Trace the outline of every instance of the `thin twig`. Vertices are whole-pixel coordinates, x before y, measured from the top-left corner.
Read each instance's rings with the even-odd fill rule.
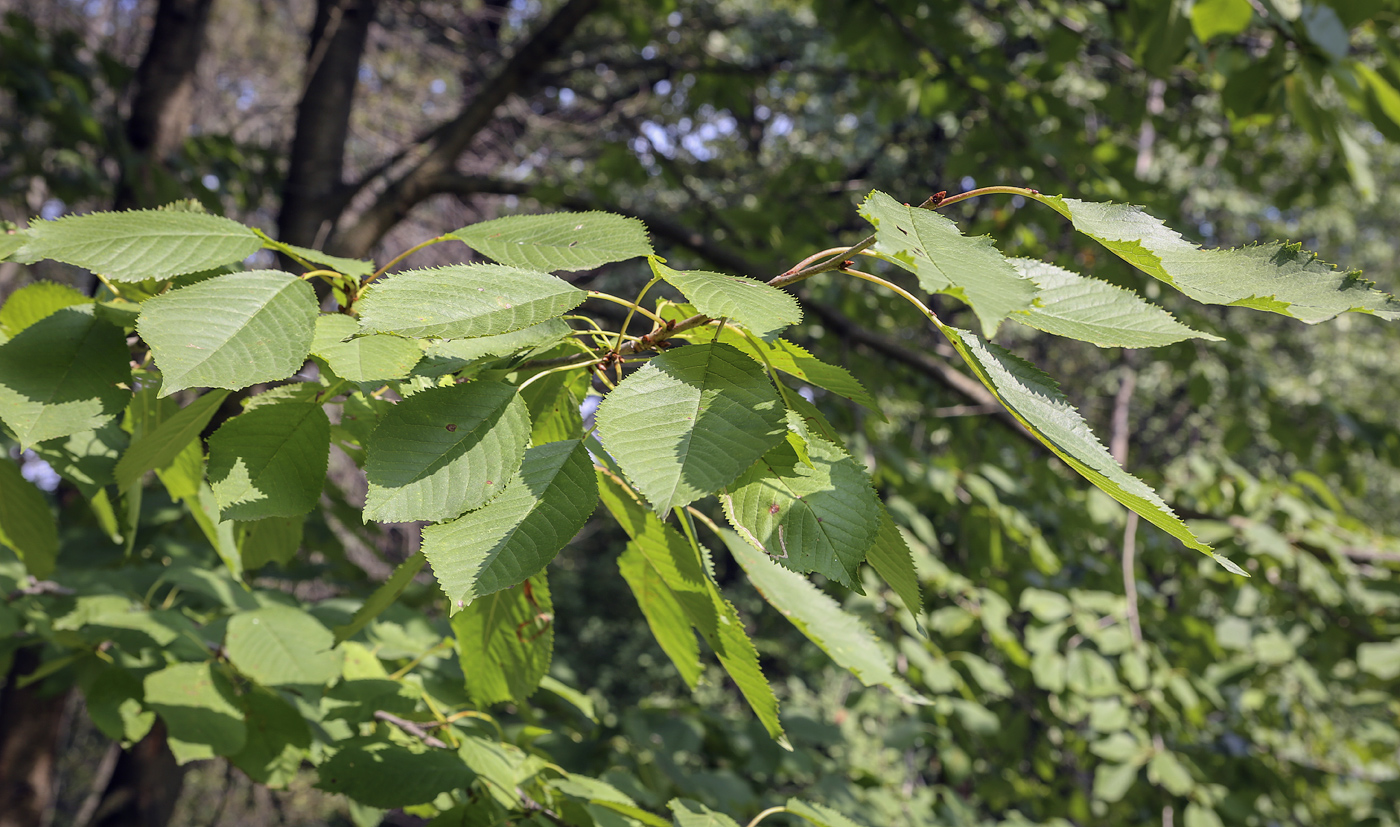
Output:
[[[373,713],[374,718],[393,724],[408,733],[420,739],[425,745],[436,748],[447,749],[447,744],[429,733],[419,724],[399,717],[383,710],[378,710]]]
[[[1140,645],[1143,640],[1139,617],[1135,569],[1135,542],[1139,521],[1138,513],[1130,509],[1126,520],[1122,544],[1122,573],[1127,603],[1127,618],[1132,639],[1135,645]],[[1115,397],[1110,434],[1110,452],[1119,465],[1126,468],[1126,464],[1129,442],[1129,409],[1136,382],[1136,374],[1132,367],[1125,363],[1120,387]]]

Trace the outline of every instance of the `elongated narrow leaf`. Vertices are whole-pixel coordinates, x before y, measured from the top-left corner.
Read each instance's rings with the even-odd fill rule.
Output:
[[[780,566],[732,531],[722,530],[721,537],[758,592],[805,636],[816,644],[839,665],[849,670],[866,686],[884,685],[902,700],[918,703],[925,701],[895,673],[889,657],[869,629],[856,617],[847,613],[806,578]]]
[[[688,687],[694,689],[703,670],[699,654],[698,640],[683,608],[659,571],[648,563],[646,556],[635,543],[629,543],[618,559],[618,566],[640,608],[655,639],[675,666]]]
[[[876,538],[867,552],[866,560],[894,592],[917,621],[922,616],[922,604],[918,577],[908,545],[882,503],[880,525]]]
[[[600,475],[600,499],[632,540],[626,555],[639,555],[649,571],[644,574],[668,588],[673,600],[652,606],[659,611],[671,611],[676,605],[714,652],[769,734],[781,746],[791,750],[778,717],[778,702],[759,665],[757,653],[734,606],[725,599],[706,570],[706,564],[687,540],[642,505],[620,481],[608,475]],[[670,619],[657,616],[667,624],[666,632],[683,660],[675,662],[684,675],[689,673],[688,652],[678,640]],[[633,566],[642,564],[628,561]]]
[[[70,286],[54,282],[42,281],[24,287],[11,294],[0,309],[0,332],[12,338],[25,328],[58,310],[71,306],[88,304],[94,301]]]
[[[337,376],[353,382],[379,382],[404,378],[422,358],[424,352],[416,341],[396,336],[381,334],[352,338],[359,330],[359,325],[350,317],[340,314],[325,314],[318,317],[311,349],[312,355],[323,357]]]
[[[397,567],[386,581],[369,596],[347,624],[334,627],[334,642],[337,646],[355,635],[397,600],[428,560],[421,551],[410,557]]]
[[[943,328],[956,348],[986,387],[993,391],[1012,414],[1060,458],[1106,493],[1185,544],[1210,556],[1231,572],[1246,576],[1244,571],[1200,541],[1153,490],[1120,467],[1059,390],[1055,382],[1032,365],[994,344],[986,343],[973,333],[953,328]]]
[[[553,606],[545,574],[541,572],[519,586],[492,594],[475,601],[453,617],[451,622],[468,691],[475,702],[483,706],[510,701],[523,702],[536,691],[542,678],[547,674],[553,651]]]
[[[259,406],[225,422],[209,439],[208,477],[221,510],[220,519],[254,520],[272,517],[295,517],[309,512],[318,502],[327,467],[330,430],[328,418],[320,406],[313,403],[289,402]]]
[[[844,368],[824,362],[799,345],[781,338],[753,343],[739,332],[727,327],[720,331],[717,342],[728,344],[762,362],[764,355],[776,371],[785,373],[813,386],[821,388],[860,404],[884,419],[875,400],[854,376]],[[681,335],[691,340],[708,342],[716,339],[713,330],[708,328],[698,328]]]
[[[652,254],[652,249],[645,227],[639,220],[602,212],[563,213],[510,216],[472,225],[449,234],[484,255],[502,264],[545,271],[576,271]]]
[[[137,483],[145,472],[168,466],[189,443],[197,438],[227,396],[227,391],[219,390],[205,394],[161,423],[152,431],[145,433],[135,440],[116,464],[115,479],[118,487],[124,490]]]
[[[129,351],[121,330],[95,317],[92,304],[63,308],[30,325],[0,348],[0,417],[24,447],[34,443],[100,428],[119,415],[131,397]]]
[[[27,241],[15,256],[27,264],[46,258],[82,267],[103,274],[116,281],[142,281],[148,279],[165,279],[242,261],[263,246],[259,238],[250,229],[234,221],[217,216],[182,211],[142,210],[137,211],[69,216],[52,221],[35,221],[29,226]]]
[[[254,227],[253,232],[261,239],[265,248],[284,253],[308,263],[334,270],[342,274],[361,278],[370,275],[374,272],[374,265],[370,261],[340,257],[327,254],[321,251],[303,247],[272,239]]]
[[[586,293],[547,273],[499,265],[461,265],[401,272],[375,283],[357,304],[363,329],[367,332],[392,333],[411,337],[470,338],[496,335],[527,328],[563,314],[582,302]]]
[[[310,284],[285,273],[274,271],[251,271],[220,276],[152,298],[143,304],[137,330],[147,343],[164,378],[161,394],[165,396],[188,387],[209,387],[236,390],[258,383],[286,379],[304,364],[313,338],[318,307]]]
[[[876,191],[862,205],[859,213],[876,228],[876,242],[872,250],[881,257],[916,274],[924,291],[951,295],[967,303],[977,316],[986,336],[991,336],[1001,321],[1014,312],[1030,309],[1038,293],[1035,284],[1016,271],[987,236],[972,238],[963,235],[952,221],[933,211],[901,204],[886,194]]]
[[[703,344],[674,349],[659,356],[618,385],[599,407],[596,421],[605,446],[637,488],[660,513],[687,504],[727,486],[778,441],[784,433],[783,410],[778,395],[760,366],[731,346]]]
[[[26,570],[32,575],[41,579],[49,577],[53,572],[58,546],[57,530],[47,502],[38,488],[23,478],[21,470],[8,457],[0,456],[0,543],[10,548],[24,562]]]
[[[774,337],[785,328],[801,321],[802,313],[797,301],[791,294],[754,279],[701,271],[676,271],[653,256],[650,260],[653,273],[681,291],[689,302],[700,312],[713,318],[728,318],[766,340]]]
[[[1342,271],[1324,263],[1297,244],[1274,243],[1242,248],[1205,250],[1190,242],[1138,206],[1088,202],[1056,196],[1032,196],[1070,218],[1077,230],[1093,238],[1132,265],[1202,303],[1246,307],[1283,314],[1308,323],[1318,323],[1349,311],[1368,313],[1390,320],[1400,319],[1400,300],[1379,291],[1358,273]]]
[[[166,725],[172,750],[179,763],[221,755],[234,755],[244,747],[247,735],[243,712],[236,704],[236,696],[228,681],[214,669],[211,662],[197,663],[178,663],[147,675],[144,679],[144,697],[146,706],[156,712]]]
[[[441,794],[465,787],[473,780],[473,774],[457,754],[448,750],[416,750],[378,740],[365,739],[342,745],[335,755],[317,768],[319,789],[343,793],[366,805],[387,809],[430,803]]]
[[[858,569],[880,528],[880,504],[863,470],[839,448],[815,437],[806,446],[813,465],[806,465],[787,442],[772,449],[737,479],[722,498],[728,518],[744,538],[785,567],[798,572],[818,572],[862,594]]]
[[[470,383],[430,389],[411,395],[386,413],[369,439],[365,466],[369,484],[365,519],[386,522],[452,519],[495,498],[519,467],[530,432],[529,410],[512,385],[480,379]]]
[[[428,527],[423,530],[423,549],[454,613],[480,597],[514,586],[539,573],[584,526],[596,506],[598,496],[591,458],[580,440],[539,445],[526,451],[519,472],[492,503],[447,523]]]
[[[341,652],[333,649],[333,634],[313,616],[297,608],[278,605],[236,614],[229,620],[225,640],[225,649],[229,660],[239,672],[266,687],[290,687],[315,690],[339,676],[341,669]]]
[[[1171,344],[1191,337],[1218,341],[1219,337],[1193,330],[1177,321],[1171,314],[1147,302],[1133,292],[1101,280],[1085,277],[1048,263],[1030,259],[1011,259],[1012,264],[1040,288],[1040,306],[1012,314],[1011,319],[1048,333],[1089,342],[1102,347],[1154,347]]]

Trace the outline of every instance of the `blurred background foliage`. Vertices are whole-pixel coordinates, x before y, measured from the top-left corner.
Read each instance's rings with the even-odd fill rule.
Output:
[[[515,0],[0,0],[0,220],[191,199],[294,243],[381,260],[441,231],[508,212],[600,208],[643,217],[671,261],[767,278],[815,251],[861,237],[855,203],[876,187],[910,202],[993,183],[1140,204],[1206,247],[1290,238],[1394,292],[1400,190],[1400,6],[1390,0]],[[551,566],[557,620],[555,677],[588,693],[595,719],[543,692],[536,707],[505,710],[523,741],[565,767],[603,777],[653,810],[683,794],[744,820],[795,793],[870,824],[1400,825],[1400,444],[1396,329],[1355,313],[1314,329],[1281,317],[1181,302],[1031,203],[984,197],[950,210],[968,232],[990,233],[1008,254],[1044,257],[1137,290],[1223,342],[1188,341],[1149,352],[1102,349],[1004,325],[997,341],[1055,375],[1101,436],[1126,448],[1126,463],[1254,577],[1239,580],[1150,527],[1125,536],[1125,514],[950,380],[946,346],[905,306],[847,283],[805,282],[803,344],[852,370],[879,400],[884,420],[817,390],[815,398],[868,468],[915,549],[927,605],[913,618],[872,579],[864,597],[828,590],[878,630],[925,707],[859,685],[764,604],[725,558],[716,562],[782,697],[793,753],[772,744],[717,671],[691,695],[652,640],[617,576],[618,532],[596,521]],[[254,590],[284,591],[328,619],[342,615],[418,547],[414,526],[362,527],[352,514],[364,493],[343,462],[294,559],[249,574]],[[350,807],[296,775],[272,791],[218,760],[193,765],[169,795],[171,824],[417,823],[408,815]],[[44,808],[51,823],[142,823],[118,806],[87,812],[124,780],[101,763],[120,750],[66,689],[88,678],[60,668],[29,690],[58,708],[49,731],[58,756]],[[141,595],[165,567],[217,565],[198,531],[160,518],[162,502],[147,496],[151,534],[126,568],[88,573]],[[423,577],[370,633],[385,664],[403,666],[438,644],[446,626],[432,580]],[[92,520],[34,455],[23,464],[63,513],[65,569],[80,568]],[[68,597],[24,594],[14,566],[0,563],[8,617],[62,618]],[[0,298],[37,279],[61,280],[91,291],[88,275],[59,266],[0,263]],[[18,630],[0,648],[13,716],[17,681],[45,640]],[[636,289],[647,276],[625,265],[580,276],[614,292]],[[195,589],[178,605],[209,622],[225,610]],[[936,296],[939,315],[966,326],[964,307]],[[1133,599],[1124,592],[1123,547],[1134,548]],[[450,677],[455,660],[425,658],[422,668]],[[408,260],[415,267],[438,263],[434,247]]]

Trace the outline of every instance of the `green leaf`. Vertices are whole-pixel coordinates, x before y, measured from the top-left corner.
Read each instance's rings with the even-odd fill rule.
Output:
[[[645,227],[639,220],[602,212],[562,213],[510,216],[472,225],[448,234],[470,246],[478,252],[502,264],[544,271],[573,271],[590,269],[609,263],[649,255],[653,252]]]
[[[10,548],[24,563],[28,573],[39,579],[47,579],[53,572],[59,547],[56,526],[47,501],[41,491],[24,478],[19,467],[7,457],[0,455],[0,543]]]
[[[1104,763],[1096,767],[1094,776],[1093,795],[1095,799],[1111,803],[1121,800],[1136,780],[1139,768],[1136,763],[1114,764]]]
[[[1385,681],[1393,680],[1400,676],[1400,638],[1386,642],[1362,643],[1357,647],[1357,665],[1363,671]]]
[[[785,328],[801,321],[802,313],[795,297],[784,291],[754,279],[701,271],[684,272],[672,269],[655,256],[649,259],[653,274],[677,288],[698,311],[712,318],[728,318],[764,339],[771,339]]]
[[[23,230],[15,230],[7,231],[0,228],[0,261],[8,259],[25,244],[29,235]]]
[[[189,387],[209,387],[235,390],[259,383],[286,379],[302,367],[309,352],[318,311],[314,292],[308,283],[285,273],[274,271],[251,271],[220,276],[152,298],[143,304],[137,331],[150,347],[163,376],[162,397]]]
[[[926,702],[895,673],[891,662],[878,640],[856,616],[846,613],[841,607],[806,578],[778,565],[732,531],[720,530],[721,538],[761,596],[810,640],[825,652],[840,666],[850,671],[866,686],[884,685],[902,700],[911,703]]]
[[[28,264],[46,258],[82,267],[118,281],[134,282],[149,279],[165,279],[242,261],[263,246],[255,232],[232,220],[207,214],[162,210],[141,210],[62,217],[53,221],[35,221],[29,226],[27,243],[16,253],[16,259]]]
[[[706,565],[689,542],[635,499],[621,482],[605,475],[600,477],[601,500],[632,540],[626,553],[640,555],[653,573],[647,575],[665,585],[688,621],[706,641],[772,738],[785,749],[791,749],[779,720],[777,699],[763,675],[753,643],[744,631],[744,625],[733,605],[722,596],[717,586],[706,571]],[[679,643],[671,618],[660,618],[682,659],[672,658],[683,675],[689,674],[688,651]],[[662,608],[672,612],[672,605],[663,599]]]
[[[443,793],[466,787],[473,779],[473,774],[453,750],[418,751],[381,741],[366,740],[342,746],[329,760],[317,767],[319,780],[316,786],[326,791],[343,793],[364,804],[387,809],[429,803]]]
[[[922,617],[922,606],[919,580],[908,544],[883,505],[881,504],[880,525],[874,541],[866,553],[866,560],[900,599],[905,607],[917,621]]]
[[[521,388],[520,394],[527,404],[532,421],[531,442],[535,445],[582,438],[583,432],[579,398],[574,394],[574,387],[584,389],[591,378],[586,372],[559,372],[548,375]]]
[[[751,359],[730,346],[705,344],[678,348],[662,354],[619,384],[597,408],[597,426],[604,445],[632,482],[660,513],[684,505],[727,486],[784,436],[783,409],[776,392],[761,368]]]
[[[1207,554],[1233,573],[1248,577],[1244,571],[1200,541],[1151,488],[1121,468],[1060,391],[1054,380],[1027,362],[994,344],[986,343],[974,334],[954,328],[943,329],[979,379],[1033,435],[1059,457],[1100,489],[1189,547]]]
[[[142,708],[143,685],[139,677],[121,667],[111,667],[98,672],[84,687],[84,701],[88,715],[103,734],[115,740],[134,743],[142,739],[154,724],[155,714]]]
[[[1187,804],[1184,812],[1183,827],[1224,827],[1223,822],[1215,811],[1209,807],[1193,802]]]
[[[317,692],[323,686],[340,675],[342,654],[333,648],[333,634],[313,616],[299,609],[278,605],[234,614],[229,620],[225,640],[225,650],[230,663],[241,673],[265,687],[285,687]]]
[[[318,502],[326,474],[330,433],[329,421],[323,409],[315,403],[288,402],[258,406],[226,421],[209,439],[208,478],[220,507],[220,519],[255,520],[271,517],[296,517],[311,511]]]
[[[454,612],[483,596],[515,586],[540,572],[582,528],[596,507],[598,495],[592,461],[580,440],[534,446],[525,452],[520,471],[494,501],[453,521],[423,529],[422,547]]]
[[[1196,785],[1189,772],[1173,753],[1163,749],[1155,754],[1147,766],[1148,779],[1164,788],[1173,795],[1186,796],[1194,789]]]
[[[775,370],[788,374],[806,383],[826,390],[860,404],[884,419],[876,401],[861,384],[846,369],[821,361],[800,346],[783,339],[777,339],[770,342],[748,343],[748,347],[741,346],[734,340],[745,338],[732,331],[722,331],[719,341],[731,344],[747,353],[751,349],[762,349]]]
[[[363,329],[368,332],[391,333],[412,337],[471,338],[502,334],[534,326],[571,310],[583,301],[587,293],[550,274],[499,265],[460,265],[431,269],[405,271],[374,283],[357,304]]]
[[[788,569],[800,572],[818,572],[862,594],[858,569],[880,529],[880,504],[863,470],[839,448],[816,437],[807,444],[813,467],[802,462],[790,445],[783,443],[767,453],[734,482],[721,499],[730,522],[744,538]]]
[[[694,689],[704,669],[700,661],[698,641],[683,607],[660,571],[649,563],[647,557],[636,543],[628,543],[624,551],[618,558],[619,569],[634,596],[655,639],[672,662],[688,687]]]
[[[91,305],[63,308],[29,326],[0,347],[0,417],[24,446],[85,431],[97,430],[121,413],[131,396],[129,353],[122,331],[96,318]]]
[[[385,414],[368,441],[365,468],[369,483],[364,519],[385,522],[451,519],[487,503],[501,491],[520,465],[530,430],[528,409],[512,385],[479,379],[469,383],[424,390],[401,401]]]
[[[817,827],[861,827],[863,826],[842,814],[826,806],[806,802],[790,797],[785,803],[785,807],[791,812],[802,817]]]
[[[1344,272],[1322,262],[1296,244],[1276,243],[1231,249],[1205,250],[1186,240],[1138,206],[1087,202],[1056,196],[1032,195],[1072,220],[1075,229],[1091,237],[1134,266],[1202,303],[1217,305],[1241,306],[1283,314],[1311,324],[1325,321],[1347,311],[1370,313],[1388,320],[1400,319],[1400,302],[1376,289],[1356,272]]]
[[[875,227],[876,244],[870,249],[882,258],[916,274],[924,291],[951,295],[967,303],[977,316],[986,336],[990,337],[1009,314],[1031,308],[1037,293],[1035,284],[1021,276],[986,236],[973,238],[962,235],[955,223],[932,210],[903,205],[884,193],[874,191],[862,205],[859,213]]]
[[[1248,27],[1254,12],[1249,0],[1197,0],[1191,8],[1191,27],[1202,44],[1219,35],[1233,36],[1238,34]]]
[[[1147,302],[1133,292],[1100,280],[1082,276],[1048,263],[1030,259],[1010,259],[1018,271],[1038,285],[1041,306],[1013,314],[1009,318],[1044,332],[1089,342],[1101,347],[1157,347],[1192,338],[1220,341],[1219,337],[1193,330],[1177,321],[1171,314]]]
[[[423,351],[417,341],[391,335],[377,334],[355,338],[349,338],[358,332],[360,326],[351,318],[341,314],[327,314],[317,317],[316,332],[311,347],[311,354],[324,358],[337,376],[353,382],[380,382],[404,378],[423,357]]]
[[[113,482],[118,458],[127,447],[128,437],[115,420],[94,431],[85,431],[35,445],[35,453],[47,462],[62,477],[75,485],[89,501],[98,495],[102,487]]]
[[[359,259],[353,259],[329,255],[319,250],[303,247],[272,239],[260,230],[253,228],[253,232],[261,239],[264,248],[287,254],[296,259],[337,271],[342,274],[355,277],[365,277],[374,273],[374,266],[372,262]]]
[[[517,587],[495,593],[477,600],[455,615],[451,622],[468,691],[475,703],[484,706],[511,701],[524,702],[537,689],[542,678],[547,674],[553,651],[553,606],[545,574],[541,572]]]
[[[674,824],[678,827],[740,827],[733,819],[722,813],[714,811],[702,804],[688,799],[676,798],[667,803],[672,812]]]
[[[255,571],[271,561],[285,566],[296,553],[302,543],[305,520],[302,516],[289,517],[271,517],[254,521],[237,523],[234,533],[238,554],[246,570]]]
[[[93,300],[70,286],[50,281],[42,281],[23,287],[11,294],[0,309],[0,333],[12,338],[27,327],[57,311],[66,307],[91,303]]]
[[[247,737],[243,749],[229,757],[229,761],[248,775],[253,781],[275,789],[285,788],[297,775],[311,743],[311,736],[306,720],[299,711],[276,693],[259,687],[255,687],[242,697],[246,710]]]
[[[143,434],[135,439],[116,464],[115,479],[119,488],[124,490],[139,482],[142,475],[148,471],[165,467],[171,464],[183,449],[198,437],[228,395],[228,391],[218,390],[203,395],[161,423],[152,431]]]
[[[211,662],[196,663],[177,663],[145,676],[143,684],[146,706],[155,712],[166,724],[171,748],[180,764],[217,755],[233,755],[242,750],[246,742],[246,728],[242,711],[236,704],[234,691],[222,674],[215,671]]]
[[[426,562],[428,558],[421,552],[417,552],[399,565],[385,582],[371,594],[354,614],[349,622],[334,628],[334,644],[338,646],[356,634],[393,604],[411,582]]]
[[[491,356],[509,356],[524,351],[537,352],[561,341],[572,333],[572,329],[563,319],[553,318],[544,322],[512,332],[469,339],[457,339],[433,342],[424,348],[427,358],[439,361],[447,369],[440,371],[445,373],[457,370],[476,360]]]

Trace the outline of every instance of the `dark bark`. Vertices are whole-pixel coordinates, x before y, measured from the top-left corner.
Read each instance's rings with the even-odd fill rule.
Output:
[[[18,678],[31,672],[40,664],[39,654],[31,647],[17,652],[4,687],[0,692],[0,827],[35,827],[41,824],[46,810],[51,807],[54,789],[52,776],[58,742],[57,735],[67,693],[44,695],[38,683],[20,689],[15,685]]]
[[[343,179],[345,147],[360,65],[370,27],[377,9],[377,0],[318,0],[316,16],[309,40],[305,88],[299,104],[279,220],[279,239],[306,247],[316,247],[344,207],[346,194]]]
[[[161,827],[169,822],[182,790],[184,769],[178,765],[168,746],[164,724],[158,720],[145,738],[120,755],[91,823],[92,827]]]
[[[168,158],[178,150],[188,134],[191,121],[196,68],[205,43],[208,18],[214,0],[159,0],[150,42],[136,73],[131,113],[126,125],[126,135],[130,156],[125,161],[115,200],[118,209],[152,205],[159,197],[158,179]]]

